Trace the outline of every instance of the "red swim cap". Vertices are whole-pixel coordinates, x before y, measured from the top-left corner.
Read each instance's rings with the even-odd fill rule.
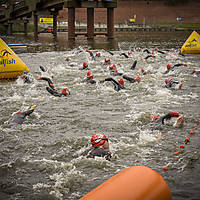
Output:
[[[65,88],[62,90],[62,94],[65,95],[70,95],[70,93],[69,89]]]
[[[95,147],[100,146],[104,144],[106,140],[108,140],[105,134],[101,133],[95,133],[91,138],[91,143],[93,147]]]
[[[110,71],[111,70],[116,69],[116,65],[115,64],[111,64],[113,65],[109,66]]]
[[[154,116],[152,118],[155,122],[155,120],[160,118],[160,116],[158,115]]]
[[[98,52],[97,51],[96,56],[100,57],[100,52]]]
[[[167,84],[174,79],[172,78],[167,78],[165,81],[166,85]]]
[[[90,71],[87,72],[87,77],[88,79],[92,79],[93,77],[92,72]]]
[[[18,111],[17,114],[21,114],[22,112],[23,111]]]
[[[105,58],[105,63],[110,63],[110,59],[109,58]]]
[[[88,67],[88,66],[87,62],[83,62],[83,69]]]
[[[156,46],[154,50],[157,51],[158,51],[158,48]]]
[[[67,56],[66,61],[70,61],[70,58],[68,57]]]
[[[124,81],[121,77],[118,81],[120,85],[124,85]]]
[[[134,79],[138,82],[140,82],[141,78],[138,76]]]
[[[193,73],[197,72],[196,68],[195,70],[194,68]]]
[[[172,67],[171,66],[170,64],[167,64],[167,68],[168,70]]]

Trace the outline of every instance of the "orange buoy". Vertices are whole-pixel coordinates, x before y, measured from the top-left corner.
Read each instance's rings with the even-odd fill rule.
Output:
[[[184,145],[180,145],[180,148],[185,148],[185,146]]]
[[[152,169],[148,167],[144,166],[133,166],[123,170],[90,192],[79,200],[137,200],[170,200],[172,199],[170,190],[167,184],[161,175]]]

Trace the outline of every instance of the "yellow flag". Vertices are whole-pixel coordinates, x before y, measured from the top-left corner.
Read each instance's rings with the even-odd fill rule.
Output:
[[[181,48],[181,53],[188,54],[200,54],[200,35],[195,31],[193,31],[186,41]]]
[[[6,43],[0,38],[0,79],[7,79],[16,78],[24,73],[23,72],[23,71],[30,72],[30,71],[28,68],[20,58],[16,55],[12,49],[8,47]]]

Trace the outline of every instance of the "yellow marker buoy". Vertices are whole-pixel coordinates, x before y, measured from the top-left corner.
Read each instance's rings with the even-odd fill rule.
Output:
[[[9,48],[7,44],[0,38],[0,79],[12,79],[16,78],[21,75],[22,75],[23,71],[30,72],[30,71],[26,65],[24,63],[14,52],[11,48]]]
[[[200,54],[200,35],[195,31],[193,31],[186,41],[181,48],[181,53],[188,54]]]

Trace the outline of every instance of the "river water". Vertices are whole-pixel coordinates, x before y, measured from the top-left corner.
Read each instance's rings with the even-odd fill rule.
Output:
[[[32,84],[23,84],[20,80],[12,81],[1,81],[0,86],[1,93],[0,98],[1,124],[9,119],[12,114],[20,109],[26,109],[29,105],[36,104],[37,108],[27,119],[23,125],[7,129],[0,128],[0,200],[37,199],[45,200],[56,199],[71,200],[78,199],[108,179],[121,170],[134,165],[144,165],[153,169],[163,176],[169,186],[174,200],[195,200],[200,199],[200,155],[199,151],[200,135],[200,125],[195,128],[195,124],[199,124],[200,110],[200,79],[192,74],[193,69],[200,69],[200,56],[183,56],[178,54],[179,49],[190,34],[181,32],[173,33],[152,33],[139,32],[137,33],[129,33],[117,34],[115,40],[109,42],[103,37],[98,37],[92,42],[80,37],[73,43],[67,42],[64,34],[60,36],[57,44],[52,43],[52,37],[40,36],[39,43],[34,43],[31,37],[26,38],[20,37],[2,37],[7,42],[23,42],[31,44],[28,53],[18,53],[19,57],[25,62],[34,76],[42,74],[38,66],[43,66],[53,73],[53,83],[59,88],[68,87],[71,91],[71,95],[65,98],[51,96],[46,90],[47,82],[35,80]],[[104,65],[104,58],[110,58],[112,64],[118,64],[118,70],[129,76],[134,77],[138,76],[138,69],[142,67],[147,72],[146,76],[139,74],[141,82],[132,84],[125,81],[126,89],[116,92],[111,83],[107,83],[92,85],[80,82],[86,77],[87,71],[79,70],[83,62],[87,61],[96,81],[109,76],[108,66]],[[94,159],[87,159],[86,155],[90,148],[90,138],[96,132],[102,132],[106,134],[110,143],[110,149],[113,154],[112,161],[107,161],[102,158]],[[164,115],[171,111],[179,112],[185,116],[184,126],[180,128],[173,127],[172,120],[165,125],[158,127],[152,126],[151,120],[153,115]],[[172,77],[184,82],[181,90],[164,88],[167,77]],[[164,54],[155,53],[156,58],[143,59],[148,55],[142,50],[147,49],[153,52],[155,47],[167,53]],[[168,63],[172,65],[184,62],[188,66],[180,66],[167,74],[163,74]],[[94,54],[98,51],[102,54],[94,62],[84,48],[90,48]],[[190,143],[186,145],[181,154],[175,156],[174,152],[180,151],[180,145],[184,143],[186,137],[190,138]],[[119,54],[140,48],[142,51],[135,51],[127,58]],[[136,59],[138,62],[135,70],[130,69]],[[66,57],[70,57],[72,66],[65,61]],[[168,166],[168,171],[163,171],[162,166]],[[188,133],[194,129],[194,136]],[[173,48],[175,51],[165,51]],[[114,55],[110,54],[107,50],[111,51]]]

